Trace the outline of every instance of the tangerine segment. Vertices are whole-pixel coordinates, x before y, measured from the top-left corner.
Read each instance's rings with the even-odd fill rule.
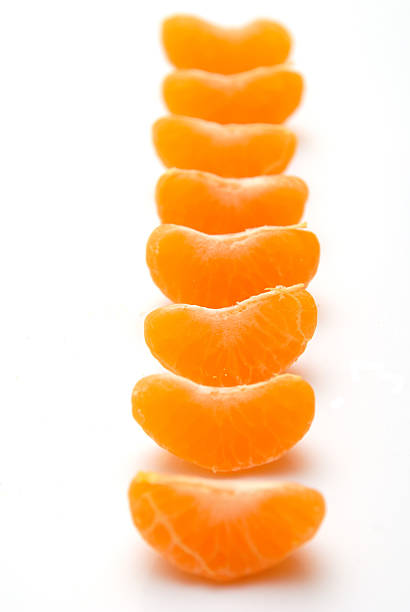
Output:
[[[175,302],[218,308],[229,306],[264,291],[268,287],[280,285],[290,286],[299,283],[307,284],[313,277],[318,267],[320,248],[316,234],[301,228],[304,226],[280,227],[266,227],[251,229],[241,233],[211,236],[183,226],[165,224],[157,227],[152,233],[147,243],[146,258],[153,281],[168,298]]]
[[[270,66],[282,63],[287,59],[291,46],[291,37],[287,30],[281,25],[270,20],[262,19],[254,21],[245,26],[234,28],[219,27],[204,20],[190,15],[176,15],[166,19],[163,23],[162,30],[162,40],[165,51],[170,62],[178,68],[196,68],[211,72],[226,74],[238,73],[261,66]]]
[[[223,388],[202,386],[181,377],[168,374],[160,374],[146,377],[139,381],[133,390],[132,399],[133,416],[147,434],[153,438],[159,445],[183,459],[215,472],[229,472],[261,465],[277,459],[299,441],[309,429],[314,416],[314,392],[310,385],[298,376],[288,374],[280,375],[264,382],[246,386]]]
[[[301,286],[289,287],[279,287],[248,299],[234,306],[220,309],[211,309],[198,306],[175,304],[159,308],[151,312],[145,319],[145,339],[150,350],[165,368],[198,383],[211,386],[231,386],[256,383],[268,379],[289,367],[304,350],[316,327],[317,311],[313,297]]]
[[[131,483],[129,491],[130,508],[133,521],[143,538],[166,559],[182,570],[205,578],[221,582],[231,581],[272,567],[313,537],[322,522],[325,512],[325,501],[319,492],[296,483],[276,482],[255,482],[247,484],[223,485],[207,479],[170,476],[140,472]]]
[[[153,140],[158,155],[166,167],[201,170],[227,177],[245,177],[274,174],[284,171],[293,156],[296,146],[296,136],[289,130],[281,126],[266,124],[251,124],[245,125],[233,124],[223,125],[194,118],[175,115],[164,117],[156,121],[153,127]]]
[[[252,123],[281,123],[295,111],[301,101],[303,86],[303,78],[299,73],[287,66],[257,68],[247,72],[228,76],[196,70],[176,70],[165,78],[163,85],[163,97],[168,108],[171,113],[199,118],[224,124],[231,123],[241,124]]]
[[[302,179],[292,176],[276,175],[237,179],[233,178],[223,178],[213,174],[196,170],[186,170],[173,168],[165,172],[159,179],[156,189],[157,209],[161,222],[183,225],[210,234],[220,234],[243,231],[249,228],[271,225],[275,226],[297,224],[302,217],[308,194],[308,188]]]

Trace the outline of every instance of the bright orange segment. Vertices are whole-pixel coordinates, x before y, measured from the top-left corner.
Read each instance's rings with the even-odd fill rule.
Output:
[[[230,307],[219,309],[210,309],[202,307],[176,304],[156,309],[145,318],[145,339],[152,353],[166,369],[202,384],[212,386],[231,386],[254,383],[266,380],[288,368],[304,350],[316,327],[317,311],[313,298],[301,285],[289,288],[279,287]]]
[[[130,509],[134,523],[144,539],[166,559],[182,570],[215,581],[231,581],[272,567],[313,537],[322,522],[325,512],[325,501],[318,491],[297,484],[281,482],[270,482],[225,486],[206,479],[162,475],[150,473],[139,473],[130,485],[129,493]]]
[[[153,141],[158,155],[166,167],[201,170],[222,176],[238,178],[274,174],[284,171],[293,156],[296,146],[296,136],[289,130],[281,126],[268,124],[231,124],[223,125],[194,118],[174,115],[162,118],[156,121],[153,127]]]
[[[158,181],[156,191],[156,198],[158,214],[163,223],[171,223],[186,226],[210,234],[220,234],[243,231],[250,228],[268,225],[276,226],[297,224],[302,217],[309,190],[303,180],[294,176],[276,175],[237,179],[220,177],[214,174],[195,170],[183,170],[174,168],[165,172]]]
[[[163,84],[163,97],[170,112],[180,115],[195,117],[224,124],[231,123],[241,124],[252,123],[281,123],[295,111],[301,100],[303,88],[302,75],[289,67],[279,66],[277,67],[259,68],[246,72],[228,76],[196,70],[182,70],[176,71],[167,76]]]
[[[277,459],[299,441],[309,429],[314,416],[314,395],[312,387],[300,377],[289,374],[280,375],[262,383],[227,388],[202,386],[181,377],[168,374],[159,374],[144,378],[138,382],[133,391],[132,398],[133,416],[141,426],[159,445],[183,459],[215,472],[229,472],[261,465]]]
[[[146,258],[153,281],[169,299],[175,302],[218,308],[229,306],[262,292],[267,288],[279,285],[290,286],[301,283],[307,285],[316,272],[319,263],[320,247],[316,235],[300,226],[286,227],[262,227],[235,234],[219,235],[208,235],[183,226],[165,224],[157,227],[152,233],[147,243]]]
[[[243,27],[231,28],[220,27],[193,16],[187,15],[177,15],[168,18],[163,22],[162,37],[164,48],[170,62],[178,68],[194,68],[216,73],[229,74],[241,72],[261,66],[270,66],[282,63],[287,59],[291,46],[291,38],[286,29],[278,23],[264,19],[257,20]]]

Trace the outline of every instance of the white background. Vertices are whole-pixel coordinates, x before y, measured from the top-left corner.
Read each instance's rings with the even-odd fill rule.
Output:
[[[410,48],[408,3],[401,0],[331,2],[327,0],[155,2],[87,0],[3,0],[0,6],[1,291],[0,550],[0,608],[6,612],[68,612],[205,611],[211,610],[304,612],[404,611],[410,607],[409,564],[409,364]],[[150,142],[150,125],[163,111],[159,82],[168,69],[158,41],[159,22],[167,13],[194,12],[220,23],[239,24],[260,15],[282,20],[295,35],[294,61],[307,77],[305,104],[289,123],[299,135],[301,145],[288,171],[306,179],[311,191],[306,218],[322,242],[322,262],[311,288],[321,310],[317,334],[295,368],[313,384],[317,395],[317,416],[310,433],[294,451],[276,464],[246,473],[245,478],[286,478],[317,487],[327,496],[328,515],[316,539],[274,571],[240,584],[215,587],[171,570],[140,538],[130,522],[126,494],[130,478],[140,469],[205,475],[161,451],[137,426],[130,413],[130,392],[138,377],[160,370],[143,343],[143,315],[164,300],[151,282],[144,261],[145,241],[157,221],[153,200],[154,184],[161,171]]]

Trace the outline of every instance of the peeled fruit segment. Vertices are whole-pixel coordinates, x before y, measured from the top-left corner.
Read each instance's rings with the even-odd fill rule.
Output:
[[[230,28],[217,26],[197,17],[189,15],[175,15],[164,20],[162,30],[162,39],[164,48],[170,62],[178,68],[196,68],[211,72],[230,74],[245,71],[260,66],[269,66],[282,63],[287,59],[291,46],[291,38],[289,33],[282,25],[267,19],[256,20],[242,27]]]
[[[296,224],[301,220],[308,195],[308,188],[303,180],[293,176],[275,175],[246,178],[223,178],[207,172],[174,168],[166,171],[159,179],[156,189],[157,209],[161,222],[183,225],[210,234],[219,234],[240,232],[250,228],[268,225],[273,226],[291,225]]]
[[[291,286],[299,283],[308,284],[316,272],[319,263],[320,247],[316,235],[300,227],[269,227],[257,228],[234,234],[211,236],[186,227],[166,224],[157,227],[152,233],[147,244],[146,259],[154,282],[168,298],[175,302],[218,308],[231,305],[262,292],[267,288],[279,285]]]
[[[256,383],[270,378],[288,368],[304,350],[316,327],[317,311],[313,298],[301,285],[293,287],[279,287],[243,301],[234,306],[218,309],[211,309],[198,306],[176,304],[159,308],[150,313],[145,320],[145,340],[152,353],[166,369],[199,383],[211,386],[231,386]]]
[[[303,88],[303,78],[298,72],[287,66],[277,66],[275,67],[263,67],[233,75],[221,75],[198,70],[177,70],[166,77],[163,84],[163,97],[169,111],[174,114],[195,117],[224,124],[231,123],[241,124],[252,123],[282,123],[296,110],[301,100]]]
[[[322,495],[317,491],[298,484],[281,482],[257,482],[241,485],[220,484],[207,479],[160,475],[151,473],[139,473],[131,483],[129,491],[130,509],[134,523],[143,538],[166,559],[182,570],[209,579],[221,582],[234,580],[272,567],[313,537],[322,522],[325,512],[325,504]]]
[[[134,388],[132,396],[133,416],[147,434],[153,438],[159,445],[183,459],[215,472],[228,472],[261,465],[277,459],[299,441],[309,429],[314,416],[314,394],[311,386],[300,377],[289,374],[280,375],[265,382],[252,385],[223,388],[202,386],[181,377],[168,374],[158,374],[141,379]]]
[[[293,156],[296,146],[296,137],[294,133],[283,126],[267,124],[220,124],[189,117],[174,115],[161,118],[153,124],[153,140],[158,156],[166,167],[201,170],[226,177],[249,177],[263,175],[277,174],[284,171]]]

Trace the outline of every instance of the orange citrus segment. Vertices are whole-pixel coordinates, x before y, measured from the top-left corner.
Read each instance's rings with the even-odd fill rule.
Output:
[[[140,472],[131,483],[129,491],[130,508],[134,523],[144,539],[166,559],[184,571],[216,581],[228,581],[259,572],[273,566],[314,536],[323,519],[325,511],[324,499],[318,491],[297,484],[280,482],[255,483],[244,485],[220,485],[206,479],[171,476]]]
[[[213,174],[196,170],[177,169],[173,168],[166,171],[159,179],[156,189],[157,209],[161,222],[182,225],[210,234],[223,234],[243,231],[250,228],[268,225],[273,226],[292,225],[300,222],[308,195],[308,189],[304,181],[294,176],[274,175],[249,178],[223,178]]]
[[[163,95],[166,105],[171,113],[199,118],[224,124],[231,123],[241,124],[252,123],[282,123],[299,106],[303,89],[303,79],[299,73],[287,66],[276,66],[278,67],[259,68],[246,72],[228,76],[196,70],[183,70],[175,71],[166,77],[163,84]]]
[[[164,48],[170,62],[178,68],[196,68],[211,72],[229,74],[245,71],[260,66],[269,66],[282,63],[287,59],[291,46],[291,38],[286,29],[278,23],[265,19],[257,20],[241,27],[233,28],[220,27],[193,16],[187,15],[176,15],[166,19],[163,23],[162,32],[162,37]]]
[[[300,377],[289,374],[280,375],[265,382],[252,385],[223,388],[202,386],[181,377],[168,374],[160,374],[146,377],[139,381],[133,390],[132,399],[133,416],[145,431],[161,446],[183,459],[215,472],[228,472],[257,466],[275,460],[297,443],[309,429],[314,415],[314,394],[311,386]]]
[[[154,310],[145,318],[145,339],[153,355],[169,370],[201,384],[212,386],[231,386],[254,383],[266,380],[288,368],[304,350],[316,327],[317,311],[313,298],[301,285],[289,288],[279,287],[248,299],[234,306],[218,309],[187,305],[171,305]]]
[[[299,283],[308,284],[316,272],[318,266],[320,250],[318,239],[313,233],[299,227],[267,227],[251,229],[241,233],[211,236],[186,227],[166,224],[156,228],[148,239],[146,254],[147,263],[155,283],[168,298],[175,302],[218,308],[228,306],[262,292],[268,287],[280,285],[291,286]]]
[[[158,155],[166,167],[201,170],[227,177],[249,177],[263,175],[277,174],[285,170],[293,155],[296,147],[296,137],[293,132],[279,125],[263,124],[228,124],[224,125],[195,118],[174,115],[158,119],[153,126],[153,141]]]

